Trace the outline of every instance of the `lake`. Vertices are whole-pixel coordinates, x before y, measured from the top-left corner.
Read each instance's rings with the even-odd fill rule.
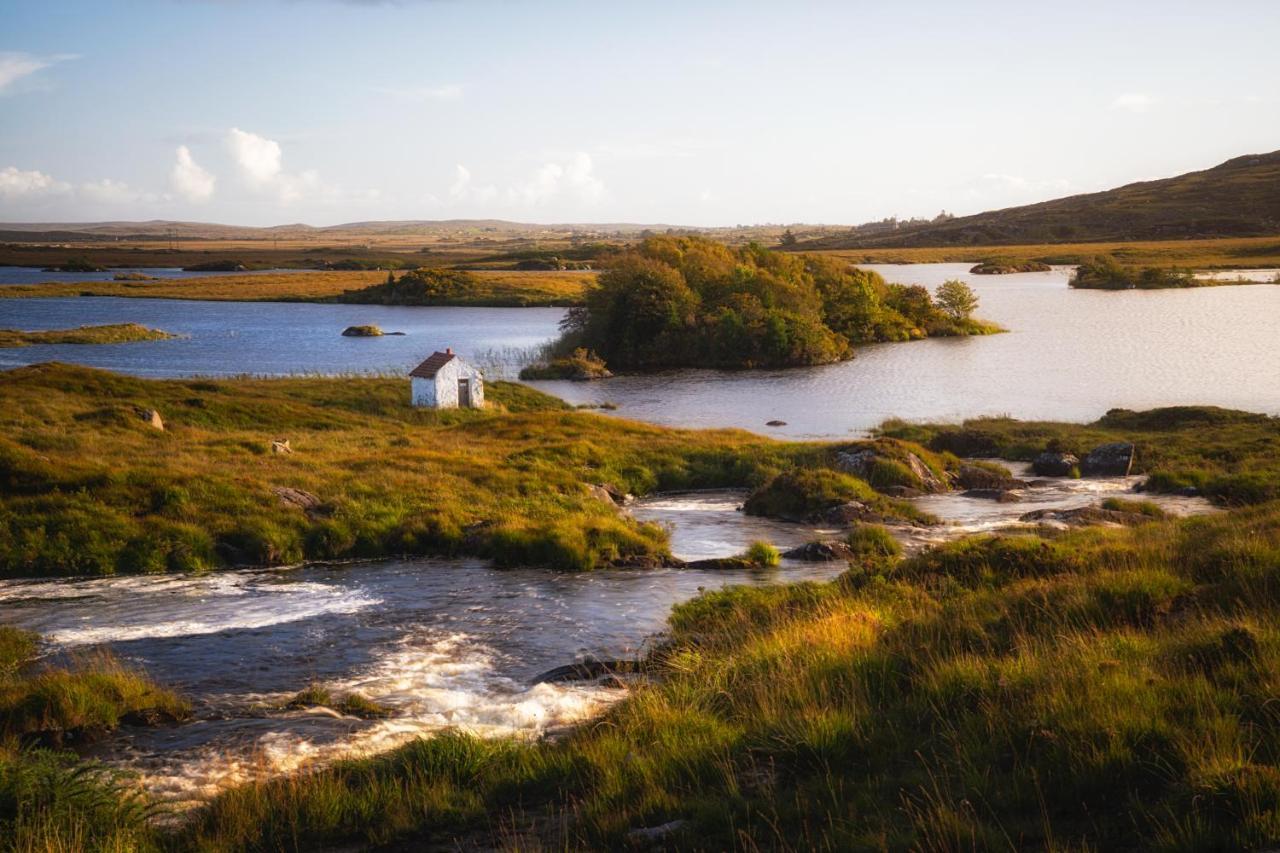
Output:
[[[795,438],[831,438],[859,434],[890,418],[957,420],[968,416],[1006,414],[1021,418],[1091,421],[1112,407],[1144,408],[1176,404],[1210,404],[1280,414],[1280,288],[1266,285],[1153,291],[1078,291],[1067,288],[1068,269],[1001,276],[970,276],[967,263],[871,266],[891,281],[934,286],[951,277],[969,282],[981,297],[980,315],[1010,329],[1002,335],[865,346],[848,363],[779,371],[676,371],[588,383],[540,382],[534,385],[575,403],[615,402],[619,416],[689,427],[735,426]],[[0,300],[0,326],[36,329],[131,321],[190,336],[186,339],[106,346],[44,346],[0,351],[0,368],[57,359],[150,376],[402,371],[432,351],[448,345],[496,374],[510,374],[529,349],[554,337],[561,309],[429,308],[275,303],[195,302],[110,298]],[[339,336],[344,326],[365,323],[408,333],[403,337],[352,339]],[[774,419],[788,422],[778,429],[764,426]]]
[[[48,271],[40,267],[0,266],[0,285],[27,285],[51,282],[91,282],[112,281],[117,274],[140,274],[159,279],[178,279],[198,277],[279,273],[278,269],[239,271],[190,271],[179,268],[132,267],[112,268],[103,271],[77,272]]]

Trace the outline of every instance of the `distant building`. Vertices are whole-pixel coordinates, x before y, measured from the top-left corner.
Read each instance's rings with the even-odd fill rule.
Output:
[[[458,357],[450,347],[443,352],[435,352],[410,372],[412,405],[416,407],[443,408],[482,408],[484,404],[484,391],[482,372]]]

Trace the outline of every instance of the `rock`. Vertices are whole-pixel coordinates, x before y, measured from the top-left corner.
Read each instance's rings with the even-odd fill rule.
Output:
[[[293,452],[288,439],[276,439],[271,441],[271,452],[275,454],[292,454]]]
[[[949,487],[932,472],[917,455],[907,452],[901,457],[892,457],[874,448],[840,451],[835,454],[835,467],[865,480],[869,480],[876,461],[883,458],[905,465],[920,483],[920,491],[932,493],[948,491]]]
[[[777,427],[786,426],[787,422],[780,420],[771,420],[766,422],[766,426]]]
[[[1000,503],[1009,503],[1021,501],[1021,497],[1013,492],[1008,490],[995,488],[976,488],[967,490],[961,494],[962,497],[980,499],[993,500]]]
[[[594,680],[602,677],[640,673],[643,668],[641,662],[636,660],[600,660],[589,656],[574,663],[554,668],[540,674],[533,679],[532,684],[573,682]]]
[[[342,331],[341,335],[348,337],[374,337],[384,335],[383,331],[377,325],[358,325],[356,326],[349,326]]]
[[[151,409],[137,409],[139,418],[156,430],[161,431],[165,431],[165,426],[161,417],[157,410]]]
[[[1047,509],[1037,510],[1023,514],[1019,520],[1025,522],[1045,522],[1056,523],[1070,527],[1079,527],[1095,525],[1118,526],[1133,526],[1153,521],[1153,517],[1140,513],[1106,509],[1096,506],[1088,506],[1069,509]]]
[[[852,559],[854,553],[847,543],[838,540],[814,541],[782,553],[783,558],[811,562],[828,562]]]
[[[628,841],[634,845],[655,845],[663,843],[668,837],[682,830],[688,822],[684,820],[674,820],[657,826],[632,829],[627,834]]]
[[[876,523],[883,523],[884,517],[872,510],[864,503],[857,501],[851,501],[829,508],[818,515],[814,521],[839,526],[847,526],[855,522]]]
[[[278,487],[272,487],[273,492],[287,506],[296,507],[312,517],[324,515],[324,504],[317,496],[302,490],[289,487]]]
[[[894,485],[883,488],[879,490],[884,495],[895,498],[906,499],[921,497],[927,493],[918,489],[903,485]]]
[[[1101,445],[1090,451],[1080,463],[1080,473],[1084,476],[1128,476],[1131,470],[1135,454],[1135,448],[1132,443],[1122,442],[1114,442]]]
[[[710,558],[684,562],[683,568],[694,570],[717,571],[734,571],[759,568],[759,564],[741,557],[725,557],[721,558]]]
[[[956,483],[960,488],[968,490],[988,490],[993,489],[1006,491],[1025,487],[1027,484],[1023,481],[1016,479],[1006,470],[1002,472],[994,471],[987,468],[969,464],[963,464],[955,477]]]
[[[591,497],[614,506],[625,506],[634,501],[634,496],[624,492],[609,484],[588,484],[586,488]]]
[[[1033,470],[1038,476],[1053,477],[1063,477],[1070,476],[1079,463],[1078,458],[1071,454],[1061,452],[1045,451],[1038,455],[1033,462]]]

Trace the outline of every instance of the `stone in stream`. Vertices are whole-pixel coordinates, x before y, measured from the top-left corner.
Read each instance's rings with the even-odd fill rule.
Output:
[[[814,520],[818,522],[840,526],[847,526],[855,522],[874,523],[884,523],[884,517],[869,508],[866,504],[859,501],[850,501],[829,508],[822,512]]]
[[[540,674],[533,679],[532,684],[589,681],[608,676],[640,674],[643,670],[642,662],[635,660],[600,660],[589,656],[580,661],[551,669]]]
[[[1010,490],[995,488],[973,488],[967,490],[961,494],[962,497],[980,499],[993,500],[1000,503],[1006,503],[1019,502],[1022,498]]]
[[[1046,522],[1062,524],[1068,527],[1080,527],[1093,525],[1116,526],[1133,526],[1154,521],[1154,517],[1141,513],[1106,509],[1099,506],[1086,506],[1067,509],[1042,509],[1023,514],[1018,520],[1025,522]]]
[[[1032,463],[1033,470],[1038,476],[1047,477],[1065,477],[1070,476],[1079,464],[1079,459],[1070,453],[1049,451],[1045,451],[1038,455]]]
[[[834,459],[836,468],[865,480],[870,480],[875,464],[881,459],[907,467],[919,483],[919,491],[933,493],[949,491],[948,485],[938,478],[919,457],[908,451],[900,458],[890,456],[874,448],[865,449],[837,451]],[[880,490],[888,494],[887,489]]]
[[[812,541],[782,553],[782,558],[810,562],[829,562],[852,559],[854,555],[852,550],[848,544],[839,540],[826,540],[822,541]]]
[[[1013,477],[1007,470],[1003,469],[999,471],[988,468],[970,464],[962,464],[955,478],[956,485],[963,489],[970,490],[1001,490],[1005,491],[1026,487],[1026,483]]]
[[[1131,470],[1135,454],[1135,447],[1132,443],[1122,442],[1114,442],[1101,445],[1090,451],[1080,463],[1080,473],[1084,476],[1128,476]]]

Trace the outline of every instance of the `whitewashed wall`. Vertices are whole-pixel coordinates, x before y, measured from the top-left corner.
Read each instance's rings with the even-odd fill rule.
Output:
[[[474,407],[482,407],[484,403],[483,379],[480,371],[455,358],[438,370],[433,380],[412,376],[411,383],[412,404],[417,407],[446,408],[455,408],[459,406],[458,391],[458,381],[462,378],[470,379],[472,403]]]

